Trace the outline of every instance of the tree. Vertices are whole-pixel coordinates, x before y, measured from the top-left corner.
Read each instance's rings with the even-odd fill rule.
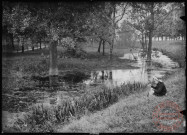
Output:
[[[43,2],[39,3],[25,3],[19,2],[11,4],[9,2],[5,2],[3,6],[3,20],[4,24],[10,24],[9,29],[15,36],[16,34],[20,41],[22,39],[24,40],[27,36],[31,36],[31,40],[39,39],[40,41],[47,36],[50,42],[50,67],[49,71],[50,81],[50,85],[53,86],[57,84],[58,71],[57,62],[57,46],[58,42],[57,41],[61,38],[66,37],[70,37],[77,42],[84,38],[88,31],[88,29],[85,21],[92,9],[91,4],[83,2],[79,2],[69,3],[71,2],[47,3]],[[24,42],[22,42],[22,51],[24,51]],[[10,6],[11,8],[10,12],[8,12],[8,8],[6,8]]]
[[[165,14],[166,15],[169,11],[170,13],[157,28],[156,30],[155,28],[155,33],[154,35],[160,36],[159,35],[167,37],[172,38],[176,36],[178,37],[182,35],[182,33],[179,33],[183,31],[184,32],[185,30],[184,26],[185,26],[181,20],[180,21],[180,16],[182,16],[182,9],[184,5],[182,3],[173,5],[172,4],[171,2],[169,6],[168,4],[168,7],[171,6],[171,8],[167,10],[165,9],[162,10],[163,13],[158,15],[156,19],[163,18]],[[181,29],[182,31],[180,31]],[[170,12],[171,11],[173,12]]]
[[[131,47],[133,47],[133,43],[134,45],[136,41],[136,37],[138,36],[135,29],[127,24],[124,20],[122,24],[121,23],[121,28],[118,32],[119,38],[119,42],[120,42],[126,46]]]
[[[9,44],[12,44],[13,49],[15,49],[14,44],[14,36],[12,32],[11,31],[12,25],[11,21],[11,17],[10,14],[12,14],[12,3],[6,2],[4,2],[2,3],[3,7],[3,12],[2,21],[3,39],[5,41],[5,45],[7,46],[11,45]],[[11,41],[11,43],[9,42]]]
[[[126,24],[132,27],[138,31],[137,34],[138,32],[140,42],[144,51],[147,51],[147,45],[148,29],[148,22],[149,14],[146,10],[142,10],[137,6],[143,7],[144,5],[144,3],[142,3],[139,5],[136,4],[138,3],[130,3],[131,7],[128,13],[128,17],[125,21]]]
[[[148,33],[149,41],[147,55],[147,61],[151,61],[151,57],[152,43],[152,37],[154,36],[155,32],[155,31],[163,22],[168,16],[171,13],[176,9],[181,7],[177,5],[179,4],[171,3],[173,4],[167,3],[161,3],[147,2],[144,2],[140,3],[130,3],[130,4],[132,7],[131,15],[134,14],[144,13],[140,15],[143,16],[143,21],[145,25],[143,27],[142,24],[139,24],[139,18],[133,18],[134,22],[133,20],[134,23],[127,21],[127,23],[141,32],[142,29]],[[172,8],[166,13],[162,12],[165,7],[169,5],[171,5]],[[142,15],[146,13],[146,16]],[[143,12],[140,12],[141,11]]]
[[[110,59],[112,59],[112,54],[114,43],[114,42],[116,35],[116,30],[118,23],[123,17],[128,6],[128,3],[122,3],[114,2],[112,4],[111,2],[112,15],[111,20],[112,24],[111,31],[112,38],[111,36],[110,51]],[[118,12],[122,12],[121,13],[118,17],[117,15]]]
[[[102,43],[104,46],[103,42],[107,42],[109,45],[110,41],[110,30],[109,32],[111,25],[111,23],[109,19],[111,16],[111,10],[109,10],[108,5],[110,3],[102,2],[104,3],[99,2],[101,3],[95,3],[96,5],[95,4],[93,12],[90,12],[90,14],[88,18],[87,19],[87,23],[90,28],[90,35],[89,35],[92,40],[95,39],[93,40],[98,40],[99,42],[98,52],[100,52],[100,50]]]
[[[116,30],[118,27],[118,22],[122,19],[124,15],[128,4],[127,3],[119,2],[106,2],[104,3],[99,3],[99,8],[97,7],[95,11],[90,14],[91,17],[88,19],[89,23],[90,24],[92,29],[91,29],[93,34],[90,36],[97,38],[99,38],[99,42],[100,40],[98,51],[99,51],[100,46],[103,41],[108,43],[110,46],[110,59],[112,58],[112,54],[114,43],[116,36]]]
[[[43,27],[46,33],[48,38],[50,41],[50,45],[49,49],[50,53],[50,67],[49,71],[50,81],[50,86],[54,86],[57,85],[58,76],[57,57],[57,47],[58,41],[62,38],[70,37],[76,41],[80,40],[80,39],[85,37],[89,32],[88,27],[85,21],[92,9],[91,5],[88,3],[83,2],[73,3],[68,2],[68,3],[62,2],[64,3],[61,2],[57,3],[39,3],[35,4],[33,3],[29,3],[29,10],[32,14],[33,17],[36,17],[37,23],[35,23],[36,27],[38,28]]]

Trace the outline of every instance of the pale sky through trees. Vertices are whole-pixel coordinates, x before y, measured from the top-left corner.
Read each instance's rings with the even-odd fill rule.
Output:
[[[119,31],[121,30],[121,26],[125,19],[126,20],[127,20],[131,23],[132,22],[133,23],[131,19],[128,19],[128,18],[131,14],[130,15],[128,11],[130,11],[132,9],[131,6],[127,6],[129,7],[127,8],[123,17],[118,23],[119,29],[115,31],[117,32]],[[175,2],[168,2],[164,4],[167,4],[163,7],[162,8],[166,10],[166,11],[168,14],[170,10],[171,11],[173,7],[173,5],[178,4]],[[137,30],[136,31],[135,29],[135,32],[138,36],[141,32]],[[122,11],[121,9],[117,14],[117,16],[122,13],[120,12]],[[119,36],[118,33],[116,33],[116,36]],[[170,16],[164,15],[167,16],[167,17],[166,16],[166,20],[167,18],[168,17]],[[172,14],[173,10],[172,12],[169,14]],[[182,3],[183,5],[185,4],[183,3]],[[121,8],[120,6],[119,8]]]

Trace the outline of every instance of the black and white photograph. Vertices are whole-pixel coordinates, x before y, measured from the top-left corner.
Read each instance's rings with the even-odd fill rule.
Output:
[[[186,133],[186,37],[186,28],[185,1],[172,2],[162,1],[98,1],[94,0],[84,1],[27,1],[8,1],[2,1],[2,71],[1,128],[1,133],[86,133],[90,134],[111,133]]]

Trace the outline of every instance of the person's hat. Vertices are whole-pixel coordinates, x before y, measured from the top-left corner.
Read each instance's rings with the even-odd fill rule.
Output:
[[[156,76],[153,76],[153,79],[158,81],[162,82],[162,80],[157,78]]]

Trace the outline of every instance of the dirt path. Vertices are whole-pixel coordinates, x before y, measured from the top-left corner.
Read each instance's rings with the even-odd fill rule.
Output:
[[[152,120],[152,114],[155,106],[159,104],[160,102],[168,100],[175,102],[183,109],[185,108],[185,90],[186,86],[185,82],[185,72],[183,69],[179,69],[165,81],[166,86],[168,90],[167,96],[163,97],[157,97],[153,96],[148,99],[147,94],[149,88],[147,88],[144,92],[131,95],[127,98],[123,99],[104,110],[100,111],[97,112],[93,114],[89,114],[83,117],[79,120],[73,120],[69,125],[63,126],[58,126],[57,128],[57,132],[87,132],[91,133],[112,132],[161,132],[155,126]],[[184,127],[180,126],[178,130],[174,131],[175,132],[185,132]]]

